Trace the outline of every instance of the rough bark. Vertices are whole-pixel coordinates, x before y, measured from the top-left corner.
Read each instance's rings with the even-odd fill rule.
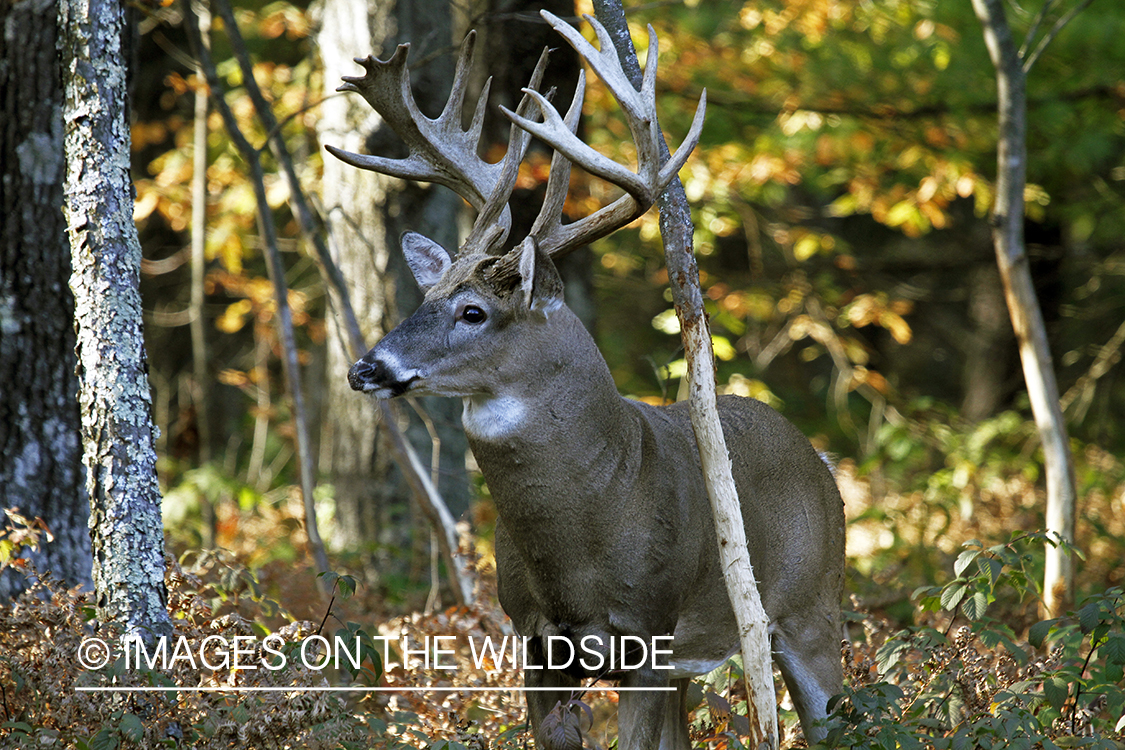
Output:
[[[749,556],[737,489],[733,480],[731,462],[718,416],[713,350],[700,287],[698,267],[693,252],[693,225],[683,185],[676,178],[657,199],[666,262],[676,312],[680,322],[689,375],[691,421],[695,433],[719,541],[720,562],[739,629],[746,682],[751,733],[749,748],[777,748],[779,740],[768,619],[761,602]],[[620,0],[594,0],[596,17],[611,32],[624,68],[639,91],[641,74]],[[668,158],[667,146],[663,145],[664,159]]]
[[[986,45],[997,74],[999,123],[996,196],[991,215],[994,246],[1010,317],[1017,341],[1031,407],[1044,452],[1047,492],[1046,523],[1048,533],[1074,543],[1076,494],[1073,462],[1043,318],[1031,276],[1023,232],[1027,157],[1026,142],[1027,120],[1026,70],[1007,23],[1002,0],[973,0],[973,7],[983,27]],[[1048,545],[1044,583],[1044,606],[1049,614],[1059,615],[1073,599],[1073,560],[1069,550]]]
[[[73,269],[70,286],[75,298],[80,411],[94,556],[93,579],[100,619],[119,623],[128,632],[171,633],[166,606],[164,544],[149,387],[147,380],[139,282],[141,251],[133,220],[133,191],[129,176],[130,140],[126,94],[126,65],[122,50],[125,6],[113,0],[62,0],[59,5],[59,44],[64,91],[63,113],[66,163],[65,206]]]
[[[351,286],[351,299],[369,346],[420,303],[420,295],[398,250],[399,235],[408,229],[421,232],[451,249],[457,248],[460,200],[444,188],[405,183],[351,167],[326,157],[323,184],[324,212],[334,259]],[[393,462],[392,438],[375,408],[350,390],[344,376],[353,361],[343,323],[334,319],[330,321],[325,433],[322,443],[321,467],[335,485],[340,545],[352,549],[387,549],[404,545],[410,489]],[[327,88],[334,88],[343,76],[360,72],[352,58],[374,54],[385,59],[400,42],[412,42],[412,78],[415,98],[423,112],[435,117],[444,102],[452,80],[454,51],[451,9],[445,1],[402,0],[393,4],[344,0],[325,0],[318,37]],[[318,126],[320,140],[355,152],[390,153],[395,147],[394,136],[359,97],[343,96],[326,100]],[[440,435],[441,449],[438,489],[454,517],[462,515],[468,505],[468,483],[463,461],[467,447],[460,425],[460,404],[448,399],[423,399],[423,405]],[[431,442],[424,425],[405,409],[401,418],[411,442],[424,458],[430,455]],[[371,569],[384,568],[388,561],[373,554]]]
[[[28,557],[39,571],[48,571],[70,585],[90,584],[89,505],[85,491],[74,357],[74,300],[66,284],[70,274],[70,253],[62,210],[63,137],[61,88],[56,50],[56,10],[52,3],[26,0],[0,4],[0,164],[4,164],[0,187],[0,350],[0,498],[4,508],[18,507],[25,516],[43,518],[54,538]],[[23,575],[6,574],[0,578],[0,599],[7,599],[25,587]]]

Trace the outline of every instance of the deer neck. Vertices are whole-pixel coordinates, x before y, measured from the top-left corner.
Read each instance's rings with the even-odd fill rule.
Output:
[[[464,398],[463,423],[475,456],[494,494],[507,488],[522,495],[527,489],[519,484],[565,467],[593,460],[604,461],[623,446],[635,444],[628,435],[636,420],[629,403],[618,394],[606,363],[593,340],[574,314],[564,307],[555,312],[542,330],[542,346],[529,350],[529,356],[520,373],[510,381],[500,380],[489,393]]]

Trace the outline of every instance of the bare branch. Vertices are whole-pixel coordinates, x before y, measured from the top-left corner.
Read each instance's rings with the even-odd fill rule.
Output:
[[[749,556],[737,489],[732,474],[732,466],[718,414],[713,351],[693,249],[693,227],[686,195],[678,179],[673,179],[657,198],[669,277],[689,368],[690,412],[719,543],[719,553],[728,595],[738,623],[752,728],[750,747],[777,748],[779,740],[768,629],[769,620],[763,608]],[[634,70],[636,54],[629,36],[621,3],[610,0],[595,0],[596,13],[609,27],[612,23],[618,55]],[[667,159],[668,148],[658,130],[655,145],[661,159]],[[648,68],[655,69],[655,42],[650,28],[650,48]],[[644,84],[648,83],[647,69]]]
[[[1051,29],[1040,41],[1031,55],[1023,60],[1023,70],[1026,75],[1032,67],[1042,54],[1046,48],[1070,21],[1091,4],[1094,0],[1083,0],[1081,2],[1057,20]],[[1021,58],[1023,57],[1021,49]]]
[[[1045,19],[1056,0],[1044,0],[1043,4],[1036,15],[1032,25],[1019,51],[1019,56],[1022,60],[1026,58],[1027,51],[1034,39],[1038,34],[1040,28]]]
[[[210,45],[204,42],[192,3],[187,1],[185,24],[210,87],[213,101],[221,116],[231,139],[248,164],[257,204],[264,254],[274,290],[278,331],[282,342],[284,370],[293,405],[293,415],[296,431],[295,438],[300,468],[300,477],[306,517],[306,531],[316,566],[322,571],[330,570],[328,560],[319,532],[313,501],[314,475],[310,441],[291,310],[288,304],[288,291],[271,210],[266,195],[264,175],[259,156],[260,152],[251,145],[242,132],[233,113],[222,94],[222,89],[210,51]],[[226,4],[220,1],[220,10]]]

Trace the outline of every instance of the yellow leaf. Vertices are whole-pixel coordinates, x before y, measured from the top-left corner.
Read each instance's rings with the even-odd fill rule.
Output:
[[[144,220],[153,212],[159,203],[160,197],[158,193],[155,189],[142,189],[142,182],[137,182],[138,198],[134,205],[134,212],[133,216],[134,222],[139,222]],[[145,184],[150,187],[150,182]]]
[[[217,318],[215,324],[218,329],[226,333],[234,333],[238,331],[245,325],[246,317],[252,310],[252,305],[250,301],[246,299],[242,299],[235,302],[228,306],[224,312]]]
[[[6,566],[13,555],[16,545],[10,540],[6,538],[0,540],[0,569]]]
[[[218,373],[217,378],[222,384],[238,387],[246,386],[250,383],[250,379],[246,373],[242,371],[233,369],[224,369]]]
[[[804,262],[817,254],[821,247],[820,238],[815,235],[809,234],[799,239],[794,245],[793,251],[795,259],[799,262]]]
[[[729,361],[734,359],[736,355],[735,348],[727,338],[713,335],[711,338],[715,357],[723,361]]]
[[[857,196],[849,193],[841,196],[834,201],[828,206],[827,211],[828,215],[835,217],[844,217],[853,215],[857,210],[859,202]]]
[[[885,223],[889,226],[895,227],[900,226],[918,218],[918,212],[917,207],[911,200],[903,200],[891,207],[887,213]]]

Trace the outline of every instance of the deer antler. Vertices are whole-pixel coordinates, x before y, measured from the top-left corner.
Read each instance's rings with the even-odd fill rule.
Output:
[[[674,156],[663,162],[664,149],[655,106],[655,87],[658,45],[654,30],[649,26],[649,54],[640,91],[635,88],[623,70],[611,38],[605,28],[593,17],[585,15],[597,34],[600,50],[596,49],[571,26],[544,9],[541,14],[590,65],[614,95],[626,116],[637,149],[638,167],[636,172],[602,155],[576,137],[575,131],[584,93],[584,77],[580,79],[572,105],[565,118],[542,96],[532,89],[524,89],[524,93],[535,100],[543,116],[543,122],[533,122],[523,115],[500,108],[514,123],[552,146],[556,151],[548,184],[548,196],[531,232],[542,249],[553,257],[559,257],[580,246],[606,235],[643,214],[677,174],[698,141],[706,108],[706,90],[702,95],[688,134]],[[627,194],[580,221],[562,225],[562,206],[569,174],[569,163],[573,163],[625,190]]]
[[[407,145],[409,156],[399,159],[357,154],[326,144],[326,149],[336,157],[353,166],[401,178],[442,184],[454,190],[478,210],[478,222],[461,251],[477,252],[504,241],[511,225],[508,201],[522,160],[530,140],[530,134],[513,126],[508,150],[503,160],[492,165],[477,156],[491,79],[484,86],[477,103],[468,130],[461,128],[464,104],[476,35],[470,31],[461,47],[451,93],[443,110],[436,120],[428,118],[418,109],[412,94],[407,66],[409,44],[400,45],[389,60],[384,61],[371,57],[355,59],[366,71],[362,77],[345,76],[338,90],[360,93]],[[538,88],[545,70],[547,55],[545,50],[537,65],[529,87]],[[518,108],[521,115],[526,115],[532,100],[526,95]]]
[[[706,107],[706,91],[702,95],[689,132],[675,155],[668,159],[656,112],[657,37],[649,26],[649,57],[639,92],[625,75],[609,34],[597,20],[585,15],[597,34],[600,50],[593,47],[571,26],[545,10],[540,13],[590,65],[614,95],[623,110],[636,145],[639,163],[636,172],[598,153],[575,135],[584,97],[585,75],[581,73],[572,103],[564,118],[538,88],[546,68],[547,50],[542,55],[516,112],[500,107],[513,124],[505,159],[493,165],[477,156],[489,86],[487,82],[476,105],[468,131],[460,127],[476,32],[470,32],[461,48],[452,89],[444,110],[435,121],[420,113],[413,98],[406,63],[409,45],[400,45],[390,60],[356,59],[366,72],[363,77],[346,77],[338,90],[359,92],[401,138],[409,150],[409,157],[398,159],[356,154],[326,145],[330,153],[354,166],[406,179],[440,183],[454,190],[478,209],[478,217],[460,252],[468,255],[496,250],[506,240],[511,224],[509,200],[532,134],[555,148],[543,206],[530,235],[542,250],[555,258],[606,235],[643,214],[682,167],[699,138]],[[626,194],[583,219],[563,225],[562,217],[572,163],[622,188]],[[540,110],[542,122],[529,119],[532,103]]]

